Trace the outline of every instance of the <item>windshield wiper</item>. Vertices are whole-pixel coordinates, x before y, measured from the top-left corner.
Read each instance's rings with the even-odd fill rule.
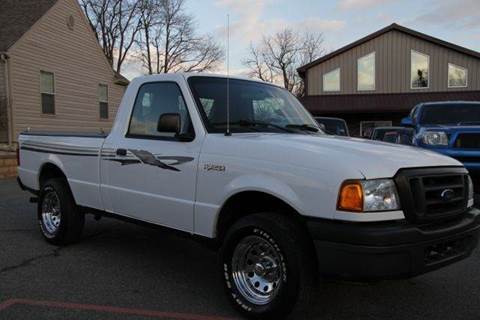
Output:
[[[296,129],[313,132],[319,132],[320,130],[320,129],[314,126],[307,124],[290,124],[285,127],[287,128],[291,128]]]
[[[244,127],[248,127],[254,129],[255,126],[259,126],[270,127],[284,131],[290,133],[294,133],[296,132],[286,127],[278,125],[272,123],[256,121],[246,120],[240,120],[238,121],[230,122],[230,125],[238,125]],[[223,123],[213,123],[213,125],[224,125],[228,124],[225,122],[221,122]]]
[[[233,124],[237,124],[241,126],[249,126],[247,127],[256,126],[262,126],[275,128],[286,132],[293,133],[295,132],[291,130],[287,127],[285,127],[278,125],[272,123],[255,121],[247,120],[241,120],[235,123],[230,123]]]

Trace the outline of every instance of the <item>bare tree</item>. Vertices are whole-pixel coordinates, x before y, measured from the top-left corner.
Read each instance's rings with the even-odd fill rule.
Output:
[[[242,62],[250,69],[250,75],[265,81],[282,83],[286,89],[298,95],[303,94],[304,87],[303,82],[297,72],[297,68],[316,59],[324,53],[323,46],[323,38],[322,34],[307,32],[302,34],[291,29],[287,28],[272,35],[264,36],[259,44],[255,45],[251,45],[248,58]]]
[[[155,73],[154,67],[157,60],[152,45],[156,37],[161,33],[162,27],[162,23],[160,20],[160,0],[138,0],[141,1],[140,14],[141,31],[139,33],[138,39],[136,40],[137,46],[140,50],[138,55],[147,71],[149,75]]]
[[[184,8],[185,4],[185,0],[142,0],[146,3],[151,5],[145,5],[142,15],[142,27],[141,36],[138,42],[142,61],[144,65],[149,73],[164,73],[182,71],[192,72],[195,71],[209,71],[215,69],[223,58],[223,51],[210,35],[196,35],[194,18],[186,13]],[[153,7],[150,3],[154,3]]]
[[[316,33],[307,32],[303,37],[302,41],[301,60],[301,65],[307,64],[315,60],[324,54],[325,54],[325,50],[323,46],[324,39],[322,34]]]
[[[140,17],[142,11],[141,9],[142,1],[132,0],[80,0],[80,3],[93,29],[96,33],[98,39],[108,60],[114,69],[119,72],[133,45],[142,26]]]
[[[249,70],[248,75],[259,79],[263,81],[270,82],[274,82],[274,75],[272,70],[266,63],[264,58],[264,54],[260,48],[255,46],[251,42],[249,49],[249,56],[243,60],[243,64],[248,67]]]

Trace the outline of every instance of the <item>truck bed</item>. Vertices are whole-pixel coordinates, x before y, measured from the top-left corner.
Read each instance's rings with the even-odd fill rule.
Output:
[[[73,193],[78,204],[97,208],[101,208],[102,204],[99,190],[100,182],[100,172],[99,168],[101,151],[106,135],[101,133],[46,132],[26,132],[19,135],[19,151],[21,154],[21,160],[18,170],[19,176],[24,185],[29,188],[35,190],[39,190],[39,174],[44,165],[53,164],[62,170],[67,178]]]
[[[39,131],[26,131],[21,133],[21,135],[26,136],[41,136],[62,137],[77,137],[98,138],[106,138],[108,135],[108,133],[103,133],[99,132],[97,133],[75,132],[59,132]]]

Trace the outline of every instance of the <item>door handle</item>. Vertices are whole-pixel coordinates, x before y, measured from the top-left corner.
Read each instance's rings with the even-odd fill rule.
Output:
[[[120,148],[116,150],[116,155],[121,156],[126,156],[127,154],[127,150],[122,148]]]

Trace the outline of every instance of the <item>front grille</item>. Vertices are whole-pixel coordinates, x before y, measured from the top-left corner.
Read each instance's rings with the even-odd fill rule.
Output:
[[[468,149],[480,149],[480,133],[462,133],[457,136],[454,146],[457,148]]]
[[[426,222],[455,216],[462,213],[466,210],[468,201],[468,173],[466,169],[458,167],[451,168],[432,168],[410,169],[400,170],[395,179],[397,185],[402,207],[407,219],[412,222]]]

